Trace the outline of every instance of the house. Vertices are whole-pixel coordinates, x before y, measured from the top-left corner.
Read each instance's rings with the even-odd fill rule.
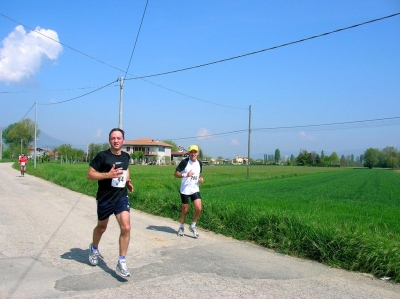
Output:
[[[48,148],[43,148],[37,147],[36,150],[36,156],[39,157],[43,156],[47,154],[52,150]],[[28,156],[33,157],[35,153],[34,148],[33,146],[28,146],[27,149],[29,152]]]
[[[135,140],[125,140],[123,145],[122,150],[130,154],[140,151],[144,153],[144,157],[143,161],[138,161],[144,164],[148,164],[165,165],[170,164],[171,160],[171,150],[172,146],[169,144],[163,142],[156,139],[148,138],[140,138]]]
[[[248,158],[244,156],[236,156],[236,158],[232,159],[232,164],[238,165],[247,164],[248,160]]]

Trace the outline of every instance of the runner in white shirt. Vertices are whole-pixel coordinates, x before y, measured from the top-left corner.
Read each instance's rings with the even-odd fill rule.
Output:
[[[201,213],[202,208],[202,204],[199,187],[199,183],[203,183],[204,181],[200,175],[202,171],[202,165],[201,161],[197,160],[199,149],[197,145],[191,145],[189,148],[189,158],[182,160],[176,169],[174,176],[177,178],[181,178],[180,193],[182,204],[182,208],[180,218],[180,226],[178,230],[178,236],[184,236],[184,224],[189,208],[189,199],[192,200],[195,209],[191,225],[189,227],[189,231],[193,233],[193,237],[197,238],[199,235],[196,228],[196,223]]]

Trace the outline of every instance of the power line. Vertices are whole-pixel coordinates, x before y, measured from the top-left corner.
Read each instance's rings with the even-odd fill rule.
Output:
[[[352,29],[360,26],[379,21],[396,16],[400,15],[400,12],[391,15],[372,20],[350,26],[342,28],[328,32],[294,41],[275,46],[260,50],[240,55],[211,62],[195,66],[188,67],[181,69],[170,71],[149,75],[132,78],[128,78],[124,80],[129,80],[142,79],[152,77],[165,75],[184,71],[207,66],[224,62],[260,53],[295,44],[321,37],[342,31]]]
[[[52,105],[59,104],[71,101],[85,96],[95,92],[104,88],[118,81],[119,80],[114,80],[114,81],[92,91],[82,95],[66,100],[58,102],[53,103],[41,104],[38,105]]]
[[[399,120],[400,118],[400,117],[391,117],[389,118],[372,119],[366,120],[351,121],[345,122],[330,123],[322,124],[301,125],[295,126],[284,126],[280,127],[260,128],[253,128],[252,131],[263,131],[268,130],[273,131],[290,129],[311,128],[317,128],[335,126],[342,125],[352,125],[357,124],[362,126],[359,127],[366,126],[371,126],[369,125],[365,125],[365,124],[373,122],[387,121],[394,120]]]
[[[136,38],[135,42],[130,59],[127,69],[125,73],[125,78],[127,73],[128,72],[133,55],[134,51],[136,47],[137,42],[140,32],[144,18],[146,11],[148,3],[148,0],[146,2],[146,4],[142,17],[138,32]]]
[[[21,121],[25,118],[35,105],[35,102],[28,111],[23,117],[20,121]]]
[[[87,89],[100,88],[98,87],[80,87],[76,88],[63,88],[57,89],[39,90],[35,90],[27,91],[29,90],[15,91],[0,91],[0,93],[6,94],[21,93],[41,92],[45,92],[60,91],[69,91],[76,90]]]
[[[91,56],[74,48],[67,45],[44,34],[28,26],[9,17],[1,13],[0,14],[0,15],[18,24],[22,25],[27,28],[33,31],[62,45],[78,53],[96,61],[103,64],[108,66],[119,71],[123,72],[124,71],[120,69],[105,62]]]
[[[144,79],[140,79],[148,83],[159,87],[175,93],[180,95],[200,101],[210,104],[214,105],[219,106],[236,109],[243,110],[248,110],[248,108],[244,108],[232,106],[220,104],[212,102],[191,96],[174,90],[160,85]]]
[[[388,121],[393,120],[400,120],[400,115],[399,117],[395,117],[375,119],[363,120],[343,122],[332,123],[320,124],[302,125],[292,126],[272,127],[262,128],[252,128],[251,131],[275,131],[292,129],[309,128],[317,129],[322,130],[333,130],[336,128],[329,128],[331,126],[344,125],[352,125],[356,124],[359,128],[363,127],[367,127],[376,126],[376,124],[370,124],[376,122]],[[224,135],[243,133],[248,131],[248,129],[243,129],[241,130],[231,131],[227,132],[197,136],[178,138],[166,138],[166,140],[173,140],[171,141],[190,139],[207,138]],[[379,126],[392,125],[396,125],[400,124],[395,122],[396,123],[382,124]],[[324,127],[329,127],[327,128],[322,128]],[[339,127],[335,129],[340,129]]]
[[[167,72],[144,76],[132,78],[126,78],[125,81],[128,80],[144,79],[144,78],[164,75],[183,71],[210,65],[244,57],[275,49],[293,44],[298,43],[317,38],[342,31],[350,29],[364,25],[382,20],[396,16],[400,15],[400,13],[396,13],[394,14],[350,26],[328,32],[310,37],[291,42],[268,48],[224,59],[208,63],[181,69]],[[20,24],[38,33],[75,51],[89,58],[93,59],[97,61],[113,68],[117,70],[122,71],[122,70],[106,63],[91,56],[62,43],[47,36],[15,20],[0,13],[0,15],[18,24]],[[239,109],[248,109],[218,104],[190,96],[148,81],[144,80],[146,82],[181,95],[192,98],[196,100],[205,102],[211,104],[232,108]],[[6,92],[0,92],[1,94]],[[147,3],[146,6],[147,9]]]
[[[247,110],[247,108],[242,108],[219,104],[204,100],[188,95],[160,85],[147,80],[141,79],[143,81],[156,86],[164,89],[196,100],[215,105],[225,107],[236,109],[240,109]],[[24,25],[24,24],[17,21],[0,13],[0,15],[18,24],[20,24],[39,34],[63,45],[70,49],[71,49],[85,56],[100,62],[103,63],[103,62],[95,58],[71,47],[51,38],[35,30],[28,26]],[[0,92],[1,93],[10,93],[29,92],[27,91],[18,91],[14,92]],[[115,69],[122,71],[122,70],[113,66],[112,66],[105,63],[103,64],[110,66]],[[78,89],[88,89],[92,87],[84,87],[82,88],[75,88]],[[58,91],[56,90],[43,90],[46,91]],[[71,89],[59,89],[62,90],[73,90]],[[65,102],[70,101],[70,100],[66,100],[68,101],[58,102],[61,103]],[[102,87],[95,90],[96,91],[102,88],[104,87]],[[71,99],[72,100],[80,97],[78,97]],[[146,3],[146,7],[145,12],[147,8],[147,4]],[[88,93],[84,95],[91,94],[89,93]],[[85,95],[80,96],[81,97]],[[133,51],[132,54],[133,56]],[[129,70],[129,65],[128,68]],[[134,74],[129,74],[132,75]]]
[[[166,138],[166,140],[173,140],[171,141],[177,140],[194,139],[203,138],[216,137],[214,136],[228,135],[232,134],[243,133],[249,131],[246,129],[242,129],[244,130],[239,130],[227,132],[213,134],[209,134],[200,136],[191,137],[173,138]]]

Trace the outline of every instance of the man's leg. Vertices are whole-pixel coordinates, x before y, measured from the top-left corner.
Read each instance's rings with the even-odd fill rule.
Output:
[[[126,256],[127,250],[129,245],[130,237],[130,228],[131,230],[130,223],[130,214],[128,211],[124,211],[116,215],[116,217],[120,227],[119,248],[119,255],[122,256]]]
[[[131,275],[127,265],[125,257],[128,249],[130,238],[130,213],[127,211],[123,211],[115,216],[116,217],[120,227],[119,250],[119,257],[116,269],[117,274],[123,277],[126,277]]]
[[[101,221],[99,219],[97,226],[94,228],[93,233],[93,240],[91,244],[89,246],[89,262],[92,266],[96,266],[98,263],[98,257],[102,258],[102,257],[98,249],[98,246],[103,233],[106,231],[107,226],[109,218],[106,219]]]
[[[108,217],[107,219],[103,220],[98,220],[98,223],[96,227],[94,228],[93,233],[93,246],[97,248],[98,246],[103,233],[106,231],[109,219]]]
[[[181,214],[180,217],[180,221],[181,225],[185,223],[186,216],[188,212],[189,208],[189,204],[182,204]]]
[[[198,198],[193,201],[193,204],[195,208],[195,209],[192,220],[192,224],[189,227],[189,232],[190,230],[193,234],[193,237],[197,238],[199,235],[196,228],[196,223],[201,213],[202,207],[202,203],[200,198]]]
[[[197,199],[193,201],[193,206],[194,204],[195,210],[193,216],[193,220],[191,221],[196,222],[197,222],[198,219],[201,213],[202,209],[202,202],[200,198]]]

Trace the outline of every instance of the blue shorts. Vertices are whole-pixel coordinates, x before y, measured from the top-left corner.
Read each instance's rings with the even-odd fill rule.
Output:
[[[190,195],[188,195],[180,193],[182,204],[187,204],[189,203],[189,199],[193,200],[192,201],[192,202],[197,199],[201,199],[200,194],[200,192],[195,192],[197,193],[194,193]]]
[[[118,201],[114,203],[104,202],[98,202],[97,200],[97,210],[98,220],[101,221],[106,219],[113,214],[117,215],[118,214],[124,211],[126,211],[130,212],[130,207],[129,200],[128,196],[124,196],[126,197],[123,197]]]

